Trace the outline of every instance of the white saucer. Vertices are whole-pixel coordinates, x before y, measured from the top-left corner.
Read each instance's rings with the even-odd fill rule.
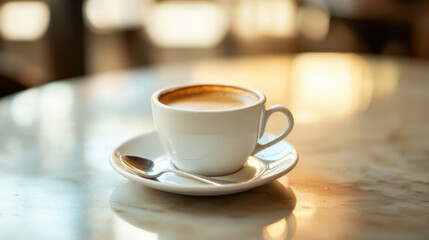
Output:
[[[169,158],[161,145],[156,132],[150,132],[126,141],[114,150],[110,158],[110,162],[113,169],[123,176],[131,180],[142,184],[145,186],[167,192],[188,195],[205,196],[222,195],[236,193],[248,190],[272,181],[282,176],[292,170],[298,162],[298,155],[294,147],[285,141],[282,141],[260,152],[254,156],[250,156],[246,165],[239,171],[230,175],[219,177],[217,178],[238,182],[236,183],[217,186],[207,184],[171,173],[167,173],[156,179],[147,179],[133,174],[127,171],[120,161],[119,156],[123,154],[141,156],[156,161],[166,166],[171,167]],[[263,142],[273,138],[270,134],[265,134],[262,139]]]

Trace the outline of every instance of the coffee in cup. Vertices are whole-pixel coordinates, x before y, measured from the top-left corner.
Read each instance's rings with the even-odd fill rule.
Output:
[[[196,111],[217,111],[230,110],[245,107],[257,102],[258,98],[256,94],[237,88],[221,86],[200,86],[198,87],[189,87],[176,90],[177,91],[167,92],[159,96],[159,101],[164,104],[171,107],[185,110]]]

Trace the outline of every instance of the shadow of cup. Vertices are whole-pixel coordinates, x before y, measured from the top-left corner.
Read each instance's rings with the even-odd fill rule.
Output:
[[[246,192],[231,195],[212,197],[202,197],[178,195],[163,192],[144,187],[134,182],[128,182],[117,187],[112,194],[110,200],[110,206],[116,215],[126,222],[146,231],[157,234],[157,239],[265,239],[289,239],[295,231],[296,223],[292,212],[296,204],[296,198],[292,190],[278,180]]]

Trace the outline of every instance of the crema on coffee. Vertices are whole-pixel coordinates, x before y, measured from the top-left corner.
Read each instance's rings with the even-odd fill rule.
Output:
[[[202,86],[196,86],[177,89],[163,94],[158,98],[160,102],[171,107],[188,110],[201,111],[218,111],[234,109],[245,107],[253,104],[257,102],[259,98],[255,93],[238,88],[225,86],[207,85]]]

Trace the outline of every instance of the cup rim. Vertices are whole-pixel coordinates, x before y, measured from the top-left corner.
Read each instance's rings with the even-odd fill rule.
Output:
[[[266,98],[264,94],[257,90],[252,88],[239,86],[235,85],[221,84],[207,84],[188,84],[172,86],[167,87],[160,89],[153,93],[151,99],[152,99],[152,103],[156,105],[169,110],[181,112],[206,113],[210,113],[231,112],[238,111],[248,109],[266,103]],[[202,87],[204,86],[210,86],[227,87],[234,88],[250,92],[256,95],[259,98],[256,102],[246,106],[232,109],[218,110],[194,110],[178,108],[169,106],[160,102],[159,99],[160,95],[170,92],[175,91],[179,89],[191,87]]]

